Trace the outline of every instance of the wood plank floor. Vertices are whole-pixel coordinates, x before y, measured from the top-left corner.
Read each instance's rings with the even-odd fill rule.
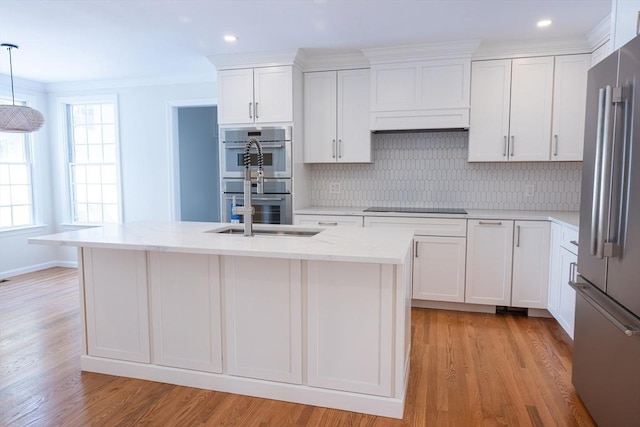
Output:
[[[571,342],[554,320],[421,309],[413,309],[411,369],[404,420],[398,420],[336,410],[91,373],[80,373],[79,361],[81,340],[77,273],[75,269],[56,268],[14,277],[0,284],[0,426],[193,426],[197,425],[226,426],[480,426],[591,426],[595,425],[571,385]]]

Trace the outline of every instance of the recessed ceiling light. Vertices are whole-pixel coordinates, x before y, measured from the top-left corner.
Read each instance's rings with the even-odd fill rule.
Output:
[[[230,35],[225,35],[224,38],[225,42],[232,43],[236,41],[237,41],[237,36],[228,34]]]
[[[548,19],[544,19],[537,22],[537,26],[540,27],[546,27],[551,25],[552,23],[552,21]]]

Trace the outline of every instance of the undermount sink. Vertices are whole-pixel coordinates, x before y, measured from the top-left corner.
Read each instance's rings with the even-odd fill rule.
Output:
[[[311,237],[321,232],[321,230],[309,230],[293,229],[271,228],[253,228],[253,236],[283,236],[306,237]],[[212,230],[206,231],[206,233],[240,235],[244,235],[244,225],[238,226],[230,226]]]

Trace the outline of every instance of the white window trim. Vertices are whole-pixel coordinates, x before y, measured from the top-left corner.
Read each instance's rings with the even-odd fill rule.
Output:
[[[42,184],[47,181],[42,175],[45,169],[44,164],[45,156],[41,154],[39,133],[44,132],[44,128],[38,131],[30,133],[27,144],[31,159],[31,183],[33,224],[10,227],[0,229],[0,234],[5,235],[20,234],[28,230],[45,227],[44,220],[44,200],[43,195],[47,192],[42,188]],[[26,106],[38,109],[38,104],[36,96],[19,92],[15,92],[15,99],[20,102],[24,102]],[[12,99],[12,93],[4,90],[0,92],[0,97],[8,99]]]
[[[124,222],[124,205],[122,189],[122,174],[121,161],[120,138],[119,109],[118,98],[117,94],[106,94],[104,95],[94,95],[67,97],[61,97],[57,98],[57,114],[60,122],[58,137],[58,141],[60,141],[60,148],[64,154],[62,158],[63,164],[61,169],[64,180],[63,184],[61,188],[64,188],[64,214],[61,223],[70,226],[91,227],[101,225],[98,223],[74,222],[71,201],[71,187],[69,169],[69,136],[67,106],[80,104],[113,103],[114,107],[115,121],[116,133],[115,131],[116,145],[116,167],[118,203],[118,223]]]

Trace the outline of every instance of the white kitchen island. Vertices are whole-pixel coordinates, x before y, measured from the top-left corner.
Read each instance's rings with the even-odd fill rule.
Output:
[[[402,419],[409,367],[412,230],[393,229],[326,229],[311,237],[258,235],[252,237],[211,233],[229,224],[172,222],[167,224],[146,222],[99,227],[29,239],[31,243],[78,246],[84,349],[81,359],[82,370],[387,416]],[[293,226],[275,226],[287,229],[301,229]]]

